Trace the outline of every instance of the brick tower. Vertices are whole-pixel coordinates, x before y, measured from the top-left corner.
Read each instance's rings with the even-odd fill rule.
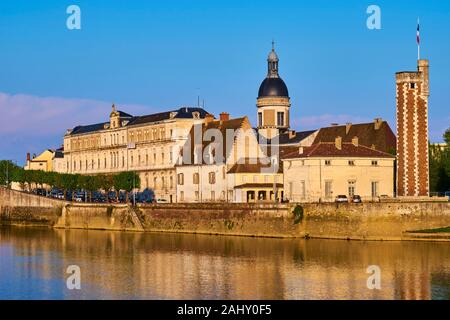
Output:
[[[413,197],[429,196],[429,165],[428,142],[428,108],[429,86],[429,60],[418,60],[418,72],[400,72],[396,74],[397,126],[397,196]]]

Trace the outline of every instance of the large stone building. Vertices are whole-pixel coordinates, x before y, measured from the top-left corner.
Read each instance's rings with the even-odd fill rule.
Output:
[[[141,177],[141,189],[148,188],[153,189],[157,197],[174,203],[176,195],[176,186],[175,165],[180,149],[184,144],[193,125],[203,123],[208,112],[201,108],[192,108],[184,107],[176,110],[141,116],[134,116],[118,110],[113,105],[108,122],[76,127],[68,131],[64,137],[64,159],[66,163],[66,169],[68,173],[86,174],[115,173],[126,171],[136,171]]]
[[[396,74],[397,126],[397,192],[398,196],[416,197],[421,196],[429,196],[429,156],[428,145],[429,141],[428,134],[428,108],[429,86],[429,64],[428,60],[418,60],[418,70],[414,72],[400,72]]]

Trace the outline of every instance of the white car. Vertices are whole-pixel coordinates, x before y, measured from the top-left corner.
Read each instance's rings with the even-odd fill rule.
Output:
[[[348,199],[346,195],[338,195],[335,200],[336,203],[348,203]]]

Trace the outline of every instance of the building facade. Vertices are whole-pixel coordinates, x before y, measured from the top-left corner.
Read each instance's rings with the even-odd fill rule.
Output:
[[[262,151],[258,142],[256,133],[253,129],[247,117],[230,119],[228,114],[222,113],[219,120],[207,118],[204,124],[194,126],[191,131],[182,155],[176,168],[177,178],[177,202],[254,202],[258,200],[265,201],[270,199],[269,193],[275,176],[279,176],[277,181],[281,182],[281,173],[278,166],[271,166],[271,161]],[[254,197],[261,194],[260,198]],[[280,184],[278,189],[282,190]],[[210,139],[214,135],[214,139]]]
[[[154,190],[156,197],[172,202],[176,202],[176,179],[175,164],[181,148],[184,144],[193,125],[202,123],[208,113],[201,108],[192,108],[184,107],[177,110],[142,116],[133,116],[117,110],[114,104],[108,122],[84,126],[79,126],[67,131],[64,140],[64,159],[68,173],[77,174],[112,174],[124,171],[134,171],[139,174],[141,181],[141,189],[150,188]]]
[[[397,192],[398,196],[414,197],[429,196],[429,156],[428,145],[429,141],[428,134],[428,108],[429,86],[429,64],[428,60],[418,60],[418,70],[415,72],[400,72],[396,74],[397,126]]]
[[[395,156],[359,144],[358,137],[354,137],[352,143],[342,142],[342,137],[337,137],[334,143],[322,142],[315,144],[310,147],[301,147],[283,157],[284,187],[286,200],[293,202],[333,202],[338,195],[345,195],[350,199],[355,195],[359,195],[363,201],[371,200],[378,200],[379,196],[385,195],[392,198],[394,194],[394,164]]]

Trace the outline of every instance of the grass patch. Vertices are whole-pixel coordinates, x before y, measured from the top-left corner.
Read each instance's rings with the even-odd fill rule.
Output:
[[[433,229],[420,230],[412,231],[408,231],[408,233],[424,233],[428,234],[439,233],[450,233],[450,226],[446,227]]]

